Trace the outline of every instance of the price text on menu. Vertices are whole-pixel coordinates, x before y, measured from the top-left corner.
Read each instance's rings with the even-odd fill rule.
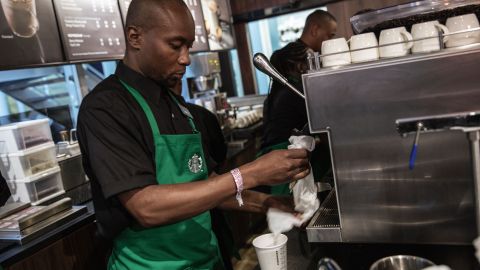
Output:
[[[95,59],[119,59],[123,57],[125,46],[125,42],[121,17],[116,0],[54,0],[67,59],[71,61]]]

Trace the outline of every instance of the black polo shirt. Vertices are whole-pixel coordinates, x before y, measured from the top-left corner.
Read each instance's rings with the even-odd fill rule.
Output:
[[[270,91],[264,103],[264,107],[263,114],[264,132],[262,140],[262,149],[281,143],[286,142],[292,133],[293,129],[301,130],[308,121],[305,100],[293,92],[287,87],[275,81],[273,81]],[[285,68],[294,64],[291,59],[306,59],[308,47],[300,40],[290,43],[281,49],[274,52],[271,57],[271,62],[274,67],[294,85],[297,89],[303,93],[303,86],[300,76],[290,76]]]
[[[116,195],[134,189],[157,184],[155,174],[155,152],[152,131],[143,110],[133,97],[120,82],[121,80],[139,91],[145,99],[153,112],[161,134],[184,134],[193,133],[187,118],[168,94],[168,89],[134,71],[122,63],[119,63],[116,72],[96,86],[94,90],[85,97],[81,105],[77,123],[78,137],[83,158],[83,163],[85,171],[91,181],[93,200],[97,219],[101,234],[108,238],[113,238],[127,226],[135,222],[133,218],[120,203]],[[209,170],[213,169],[216,165],[208,153],[205,142],[203,146]],[[182,97],[177,96],[181,104],[186,105]],[[203,126],[198,126],[201,134]]]

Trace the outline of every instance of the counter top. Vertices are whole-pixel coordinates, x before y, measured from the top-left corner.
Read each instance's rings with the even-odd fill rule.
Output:
[[[38,238],[31,241],[23,245],[11,242],[0,241],[0,266],[7,266],[19,261],[27,257],[41,249],[58,240],[84,225],[88,223],[94,222],[95,218],[92,201],[84,205],[87,206],[87,212],[84,214],[60,226]]]

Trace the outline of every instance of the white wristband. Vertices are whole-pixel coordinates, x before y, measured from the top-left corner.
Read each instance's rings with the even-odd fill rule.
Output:
[[[236,196],[236,200],[237,200],[240,207],[244,205],[241,193],[243,190],[243,178],[239,169],[237,168],[230,171],[234,179],[234,181],[236,185],[237,191]]]

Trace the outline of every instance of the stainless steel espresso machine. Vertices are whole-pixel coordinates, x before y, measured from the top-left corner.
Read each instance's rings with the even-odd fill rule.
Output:
[[[218,53],[202,53],[198,54],[190,55],[191,64],[187,70],[186,75],[189,94],[191,102],[206,108],[216,115],[222,127],[226,124],[228,116],[228,106],[226,93],[219,92],[222,85],[221,74],[220,76],[221,69],[219,57]]]
[[[480,43],[461,47],[444,49],[437,52],[420,54],[331,68],[317,69],[320,65],[311,65],[312,69],[302,77],[311,134],[328,133],[331,149],[335,186],[306,229],[309,242],[356,243],[433,244],[438,245],[469,245],[478,236],[476,216],[480,216],[479,198],[475,195],[479,184],[473,172],[472,157],[478,161],[478,144],[470,143],[466,127],[480,125],[478,114],[480,110]],[[256,56],[256,67],[287,85],[286,79],[276,73],[264,58]],[[470,142],[476,140],[470,134]]]

